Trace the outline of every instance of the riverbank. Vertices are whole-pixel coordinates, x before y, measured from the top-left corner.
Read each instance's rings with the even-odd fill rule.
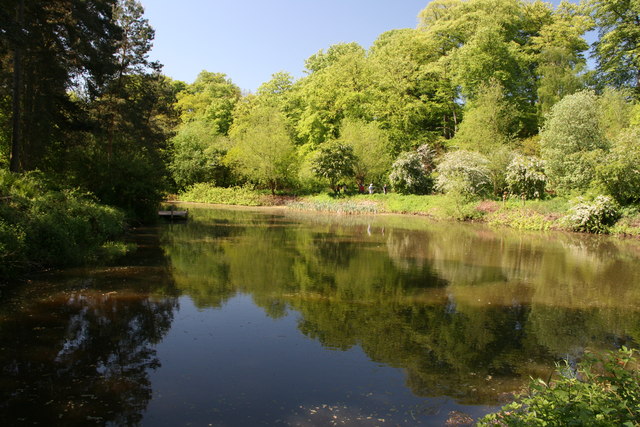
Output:
[[[201,185],[191,191],[173,197],[177,201],[246,206],[284,206],[290,209],[347,214],[380,214],[385,213],[419,215],[426,216],[434,220],[447,220],[480,222],[495,226],[504,226],[522,230],[539,231],[551,230],[572,231],[583,231],[627,237],[640,237],[640,213],[638,207],[615,208],[616,212],[612,214],[598,205],[597,200],[592,202],[576,199],[553,197],[543,200],[522,200],[518,198],[509,198],[503,201],[485,200],[477,200],[467,201],[444,195],[403,195],[394,193],[382,194],[323,194],[295,196],[285,195],[273,195],[244,188],[223,188]]]

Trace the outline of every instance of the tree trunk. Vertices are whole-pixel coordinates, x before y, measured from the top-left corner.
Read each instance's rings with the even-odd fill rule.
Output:
[[[10,167],[10,171],[15,172],[21,172],[23,160],[21,155],[22,151],[22,130],[21,126],[22,88],[22,33],[24,29],[24,0],[20,0],[18,6],[17,21],[21,33],[15,44],[14,50],[13,67],[12,110],[12,137]]]

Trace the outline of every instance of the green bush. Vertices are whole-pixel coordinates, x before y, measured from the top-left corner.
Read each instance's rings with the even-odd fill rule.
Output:
[[[124,229],[124,213],[115,208],[98,204],[91,195],[71,190],[59,190],[37,173],[18,175],[3,171],[0,175],[0,277],[9,277],[27,269],[78,264],[98,257],[102,252],[102,246],[120,236]]]
[[[258,193],[246,187],[237,187],[229,188],[217,187],[212,184],[206,183],[199,183],[190,187],[184,192],[179,195],[180,200],[190,202],[218,204],[223,204],[249,206],[258,206],[262,204],[261,200],[262,196]]]
[[[570,208],[568,214],[564,219],[567,225],[574,231],[578,231],[592,233],[608,233],[610,226],[614,225],[617,220],[620,216],[619,208],[615,202],[610,196],[597,196],[592,202],[587,202],[580,198],[577,203]]]
[[[527,392],[518,396],[516,401],[503,407],[499,412],[487,415],[477,422],[480,427],[493,425],[504,426],[638,426],[640,418],[640,372],[638,368],[638,360],[633,351],[624,347],[616,352],[611,352],[601,357],[589,353],[575,370],[567,363],[557,368],[557,380],[546,382],[540,379],[532,381]]]

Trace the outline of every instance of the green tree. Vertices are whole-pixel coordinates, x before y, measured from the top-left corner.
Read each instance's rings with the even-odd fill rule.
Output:
[[[515,155],[508,166],[506,176],[506,182],[511,193],[517,195],[523,195],[529,199],[540,198],[544,197],[544,193],[546,185],[547,178],[544,172],[544,162],[537,158],[531,156]]]
[[[527,50],[537,67],[536,72],[538,76],[538,87],[537,92],[541,114],[546,115],[554,104],[564,97],[584,88],[584,72],[586,68],[586,61],[584,54],[589,47],[584,37],[585,32],[591,28],[592,20],[584,14],[579,12],[574,4],[562,0],[555,11],[548,9],[548,15],[541,18],[544,23],[536,34],[532,38]],[[534,4],[543,4],[539,1]]]
[[[349,145],[336,141],[331,141],[321,145],[315,153],[312,159],[312,170],[316,176],[327,179],[332,190],[338,191],[337,185],[340,179],[353,178],[355,165],[357,160],[353,148]]]
[[[78,126],[78,114],[69,94],[70,88],[83,87],[90,96],[96,96],[116,70],[115,55],[116,44],[123,38],[113,14],[116,0],[98,0],[90,3],[67,0],[55,0],[44,2],[37,2],[22,0],[8,0],[3,3],[0,19],[0,97],[3,101],[5,110],[0,116],[11,117],[11,122],[5,119],[3,125],[11,125],[11,130],[2,132],[11,138],[11,155],[10,167],[12,171],[22,171],[48,167],[47,160],[57,156],[56,149],[63,145],[69,132]]]
[[[171,140],[172,154],[169,168],[179,191],[193,184],[201,182],[210,182],[220,185],[228,184],[229,176],[229,169],[223,164],[223,159],[228,149],[229,144],[225,137],[217,134],[215,127],[205,121],[192,121],[180,125],[175,136]]]
[[[599,182],[609,195],[615,198],[618,203],[623,204],[636,203],[640,201],[640,126],[636,126],[628,129],[620,134],[614,141],[611,151],[604,160],[597,167],[597,176]]]
[[[352,147],[356,160],[354,166],[354,172],[357,183],[364,185],[366,181],[381,182],[388,171],[391,161],[391,157],[389,153],[389,140],[385,132],[380,129],[375,122],[369,123],[346,119],[341,124],[339,142]]]
[[[230,132],[232,145],[227,155],[227,161],[241,174],[254,182],[266,185],[274,194],[279,185],[291,181],[296,174],[298,165],[295,147],[287,129],[284,117],[276,108],[266,106],[254,105],[247,109],[242,116],[237,116]]]
[[[315,147],[329,139],[338,137],[340,125],[344,118],[361,119],[369,119],[371,115],[369,111],[370,89],[372,84],[370,68],[368,68],[364,49],[358,45],[353,44],[332,46],[326,54],[319,53],[309,58],[312,64],[320,60],[320,65],[309,65],[311,73],[304,78],[299,80],[296,85],[294,102],[298,105],[300,112],[296,120],[296,134],[300,141]]]
[[[216,132],[222,135],[227,135],[233,120],[233,111],[241,96],[240,90],[225,74],[202,71],[193,83],[187,86],[185,90],[179,93],[176,108],[180,111],[182,123],[197,120],[204,120],[209,122],[216,128]]]
[[[640,3],[636,0],[587,0],[587,5],[590,9],[598,30],[598,38],[594,44],[594,51],[597,61],[597,69],[602,83],[612,85],[619,88],[628,87],[633,89],[636,99],[640,98]]]
[[[585,190],[595,177],[596,164],[608,149],[608,145],[599,123],[600,114],[597,95],[590,91],[582,91],[565,97],[552,108],[550,115],[542,130],[540,143],[542,158],[547,162],[547,173],[551,182],[557,190],[565,191],[576,190]]]

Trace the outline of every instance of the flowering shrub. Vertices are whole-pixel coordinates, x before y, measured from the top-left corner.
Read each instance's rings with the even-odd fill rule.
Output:
[[[511,193],[519,195],[524,194],[527,199],[540,198],[543,196],[547,182],[547,178],[544,172],[544,161],[536,157],[529,157],[521,155],[516,155],[507,168],[506,180]]]
[[[392,166],[392,171],[389,177],[390,182],[395,191],[401,194],[427,194],[432,191],[433,181],[425,172],[423,165],[423,154],[415,152],[406,152],[399,155],[399,156]]]
[[[586,202],[580,199],[579,202],[570,208],[569,213],[564,219],[572,230],[593,233],[608,233],[608,227],[614,224],[620,216],[618,206],[610,196],[601,196],[595,198],[593,202]]]
[[[445,193],[459,193],[468,196],[484,196],[488,194],[491,188],[491,180],[488,159],[479,153],[463,150],[459,150],[453,152],[447,153],[436,169],[438,175],[436,179],[436,188]]]

